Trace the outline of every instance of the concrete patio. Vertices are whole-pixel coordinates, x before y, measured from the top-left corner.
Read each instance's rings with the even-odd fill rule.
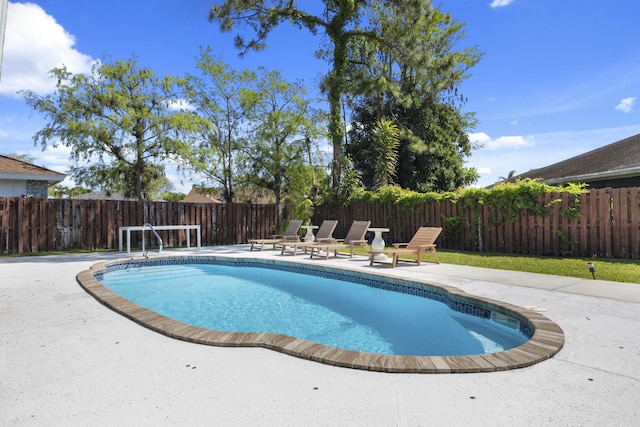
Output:
[[[545,308],[544,314],[564,328],[565,346],[554,358],[524,369],[480,374],[394,374],[362,371],[326,365],[259,348],[227,348],[206,346],[175,340],[148,330],[101,305],[79,286],[74,276],[99,261],[127,257],[122,252],[13,258],[0,258],[0,425],[40,426],[162,425],[384,426],[470,425],[639,426],[640,422],[640,285],[626,284],[445,265],[400,266],[392,270],[383,266],[370,267],[366,258],[320,260],[280,255],[280,251],[249,252],[248,245],[203,248],[198,254],[275,258],[303,262],[343,265],[367,271],[385,269],[385,273],[457,286],[466,292],[519,305]],[[193,250],[165,250],[166,254],[192,254]]]

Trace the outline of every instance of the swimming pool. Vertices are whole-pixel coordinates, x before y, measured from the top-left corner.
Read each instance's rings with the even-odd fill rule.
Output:
[[[207,344],[231,346],[260,346],[317,361],[354,368],[392,372],[472,372],[501,370],[527,366],[552,356],[561,348],[564,338],[560,328],[540,314],[513,306],[467,295],[457,289],[349,270],[261,259],[241,259],[199,256],[195,257],[170,257],[112,262],[93,266],[91,271],[79,273],[78,278],[83,287],[104,303],[139,323],[174,337]],[[272,309],[281,301],[248,308],[252,315],[238,317],[257,321],[249,325],[227,324],[228,319],[218,313],[212,316],[215,323],[199,322],[213,306],[206,306],[192,318],[181,318],[178,312],[190,312],[181,305],[191,303],[171,298],[171,304],[140,299],[142,295],[152,295],[161,287],[165,294],[167,284],[160,284],[152,277],[152,288],[136,293],[129,292],[137,286],[124,285],[135,275],[151,276],[157,271],[161,276],[176,268],[182,269],[176,277],[186,274],[196,274],[189,282],[200,281],[208,274],[222,274],[225,278],[217,281],[214,287],[225,288],[223,284],[241,273],[250,273],[252,278],[279,284],[275,290],[289,300],[297,299],[303,304],[295,310],[303,310],[295,318],[293,329],[282,329],[281,321],[275,326],[265,326],[264,320],[283,308]],[[452,311],[452,317],[443,323],[454,323],[454,330],[464,324],[473,336],[474,348],[454,345],[454,349],[434,350],[431,341],[438,340],[450,341],[452,333],[439,331],[435,336],[423,335],[430,330],[438,331],[443,325],[433,328],[434,318],[423,318],[420,325],[411,325],[417,321],[381,314],[384,302],[405,307],[416,305],[417,312],[425,311],[421,303],[435,304],[437,311]],[[325,326],[335,323],[346,332],[341,337],[324,340]],[[380,298],[376,293],[384,292],[383,303],[362,305],[355,315],[348,306]],[[282,285],[282,271],[295,275],[294,284]],[[328,287],[315,288],[311,282],[317,278],[332,281]],[[323,326],[320,332],[305,332],[318,318]],[[246,300],[226,311],[247,311]],[[365,296],[352,295],[353,289],[366,292]],[[372,336],[375,344],[359,342]],[[201,295],[191,294],[191,302],[201,299]],[[404,337],[398,341],[393,338],[399,330]],[[188,294],[184,281],[177,286]],[[111,278],[126,277],[121,284]],[[104,280],[113,290],[106,288],[99,280]],[[334,305],[325,311],[328,299]],[[327,311],[338,312],[337,316],[328,316]],[[227,286],[217,298],[230,291]],[[494,341],[495,330],[502,336]],[[311,318],[309,325],[300,319]],[[264,291],[253,287],[252,293]],[[345,298],[353,298],[350,302],[345,305]],[[357,317],[369,317],[365,322]],[[299,293],[311,289],[313,293]],[[372,317],[380,321],[370,323]],[[325,302],[310,301],[319,298]]]

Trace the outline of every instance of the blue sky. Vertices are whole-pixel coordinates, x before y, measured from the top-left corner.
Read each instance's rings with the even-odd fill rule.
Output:
[[[519,173],[548,165],[633,135],[640,133],[640,28],[637,24],[640,2],[636,0],[442,0],[433,3],[466,25],[466,37],[461,46],[475,46],[485,55],[460,88],[468,100],[463,110],[477,113],[478,126],[470,132],[472,140],[484,145],[475,151],[466,163],[480,170],[480,186],[492,184],[513,170]],[[158,74],[183,75],[194,71],[200,46],[210,46],[215,55],[236,69],[254,69],[259,66],[272,70],[279,69],[288,80],[303,79],[311,96],[317,96],[317,82],[328,66],[313,55],[321,39],[285,24],[270,36],[267,50],[238,57],[230,34],[221,34],[216,25],[207,21],[208,11],[215,0],[114,0],[110,1],[64,0],[37,0],[27,3],[9,2],[0,88],[0,153],[28,154],[36,158],[36,163],[64,173],[69,164],[67,148],[43,151],[33,145],[32,137],[44,124],[42,118],[28,108],[15,91],[29,89],[45,94],[54,84],[46,75],[49,70],[64,63],[73,72],[88,72],[91,62],[103,58],[126,59],[136,55],[141,66],[150,67]],[[198,178],[180,177],[169,172],[177,191],[187,192]]]

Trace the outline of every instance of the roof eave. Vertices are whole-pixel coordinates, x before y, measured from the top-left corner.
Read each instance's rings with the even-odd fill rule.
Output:
[[[603,180],[625,178],[632,177],[640,175],[640,167],[630,167],[632,168],[619,169],[617,170],[577,175],[545,179],[541,181],[547,184],[557,184],[571,182],[587,182],[597,180]]]
[[[58,182],[62,181],[66,178],[66,174],[36,174],[14,173],[0,173],[0,179],[7,180],[32,180],[54,182]]]

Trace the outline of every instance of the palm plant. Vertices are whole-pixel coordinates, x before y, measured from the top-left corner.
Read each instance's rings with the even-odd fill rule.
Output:
[[[399,132],[399,127],[390,120],[384,118],[377,121],[374,128],[375,142],[374,141],[376,157],[373,161],[376,179],[376,183],[378,187],[386,186],[392,184],[393,179],[396,175],[396,169],[398,162]]]

